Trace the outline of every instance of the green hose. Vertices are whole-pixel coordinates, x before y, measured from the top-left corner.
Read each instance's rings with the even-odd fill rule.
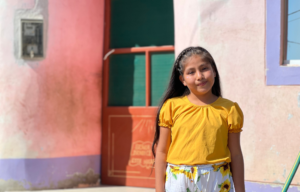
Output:
[[[290,185],[292,180],[293,180],[295,174],[299,166],[300,162],[300,151],[297,159],[288,177],[282,190],[282,192],[287,192],[288,189]]]

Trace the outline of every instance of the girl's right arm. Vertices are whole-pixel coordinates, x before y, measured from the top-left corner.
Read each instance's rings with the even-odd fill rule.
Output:
[[[160,127],[160,134],[156,150],[155,165],[155,175],[156,181],[155,179],[156,192],[164,192],[165,187],[165,175],[167,162],[166,162],[168,150],[171,142],[171,133],[170,128],[162,127]]]

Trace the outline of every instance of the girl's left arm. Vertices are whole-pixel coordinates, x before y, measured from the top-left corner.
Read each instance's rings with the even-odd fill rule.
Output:
[[[235,190],[237,192],[245,192],[245,188],[244,171],[244,167],[243,156],[240,144],[240,133],[229,133],[228,144],[229,149],[231,154],[231,166],[233,179]]]

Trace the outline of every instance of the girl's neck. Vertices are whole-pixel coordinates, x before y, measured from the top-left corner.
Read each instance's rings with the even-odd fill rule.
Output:
[[[210,92],[203,95],[196,95],[191,92],[190,93],[187,97],[191,103],[192,102],[194,104],[198,105],[202,106],[200,105],[205,105],[210,104],[214,102],[218,99],[218,96],[215,95]]]

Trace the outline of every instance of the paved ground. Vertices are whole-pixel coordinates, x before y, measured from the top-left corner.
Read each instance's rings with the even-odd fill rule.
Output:
[[[118,186],[99,186],[101,187],[87,188],[72,189],[56,190],[52,190],[34,191],[27,191],[30,192],[155,192],[155,190],[154,189],[146,188],[128,187]],[[23,190],[22,192],[24,192]]]

